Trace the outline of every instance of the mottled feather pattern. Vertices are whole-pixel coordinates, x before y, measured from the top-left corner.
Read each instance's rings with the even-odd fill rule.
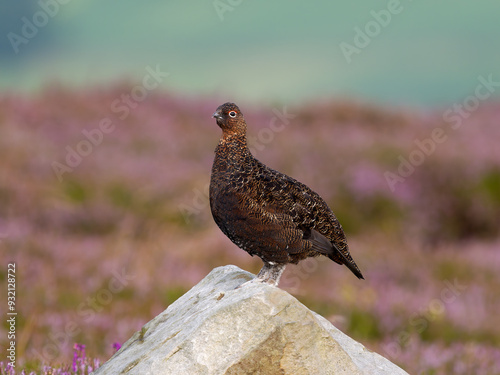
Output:
[[[337,263],[347,265],[356,276],[362,278],[361,272],[350,255],[345,235],[339,222],[324,200],[320,196],[305,185],[286,175],[268,167],[253,157],[246,143],[246,123],[238,107],[231,103],[226,103],[218,108],[214,116],[223,131],[223,135],[216,149],[210,185],[210,205],[215,222],[230,240],[251,255],[257,255],[266,263],[278,264],[297,263],[305,258],[325,255]]]

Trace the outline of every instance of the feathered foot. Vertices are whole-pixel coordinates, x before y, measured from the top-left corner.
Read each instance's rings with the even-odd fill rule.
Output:
[[[279,281],[283,272],[285,271],[286,264],[279,264],[272,262],[264,262],[264,265],[256,277],[240,285],[235,289],[238,289],[248,284],[253,283],[261,283],[265,282],[273,286],[278,286]]]

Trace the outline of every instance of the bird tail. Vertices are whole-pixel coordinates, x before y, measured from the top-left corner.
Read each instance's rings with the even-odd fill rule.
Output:
[[[364,279],[358,267],[352,258],[349,254],[348,250],[341,251],[336,244],[317,231],[313,229],[304,229],[304,238],[312,242],[312,248],[320,253],[325,255],[335,262],[339,264],[343,264],[347,266],[359,279]]]
[[[338,260],[340,260],[342,264],[346,265],[353,274],[360,279],[364,279],[364,278],[359,268],[352,258],[348,255],[346,255],[341,251],[338,248],[334,243],[333,246],[336,251],[334,254],[328,255],[329,258],[339,263]]]
[[[344,263],[358,279],[364,279],[364,278],[361,272],[355,262],[352,259],[352,261]]]

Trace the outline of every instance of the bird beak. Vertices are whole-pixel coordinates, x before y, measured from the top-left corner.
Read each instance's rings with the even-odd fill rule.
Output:
[[[220,112],[217,111],[213,113],[212,117],[218,119],[218,120],[222,119],[222,117],[220,113]]]

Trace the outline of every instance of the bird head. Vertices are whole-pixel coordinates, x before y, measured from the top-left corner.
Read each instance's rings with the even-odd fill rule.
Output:
[[[216,123],[222,129],[225,134],[238,133],[245,133],[246,129],[246,124],[243,115],[237,105],[233,103],[228,102],[219,106],[212,116],[216,119]]]

